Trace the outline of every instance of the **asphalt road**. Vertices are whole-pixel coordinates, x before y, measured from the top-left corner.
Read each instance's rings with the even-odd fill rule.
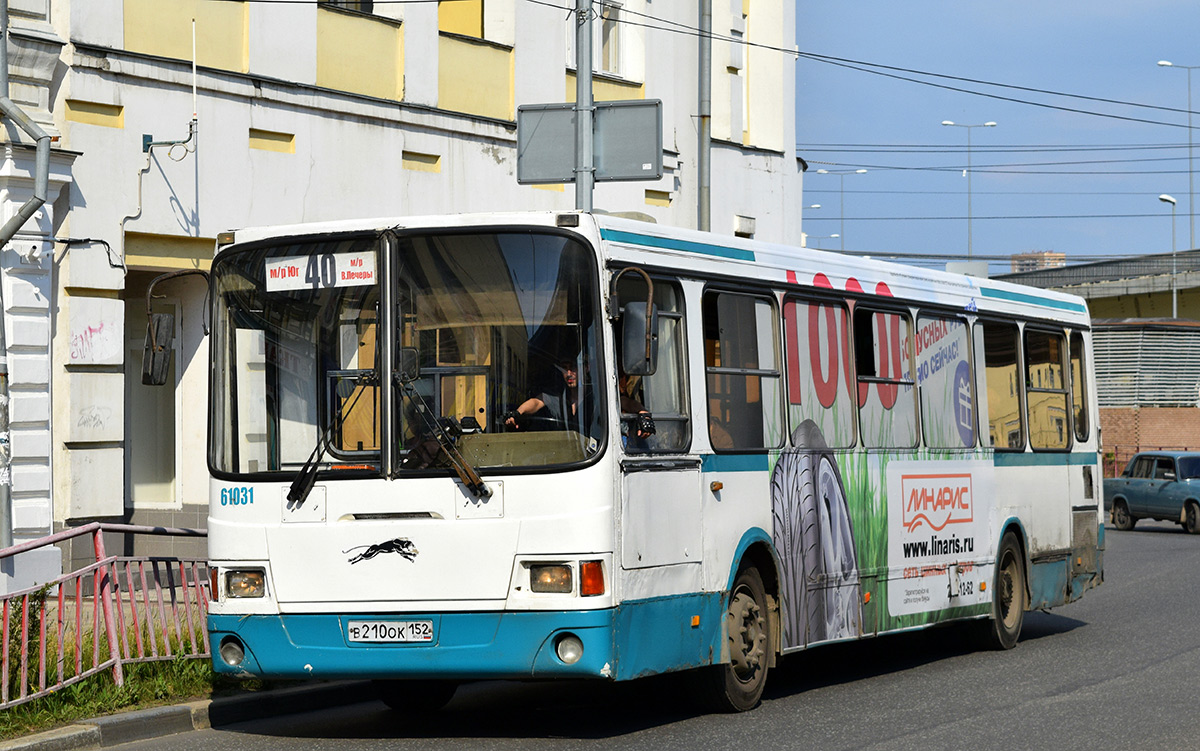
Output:
[[[1194,723],[1200,672],[1200,536],[1187,536],[1177,525],[1141,521],[1131,533],[1107,529],[1106,583],[1076,603],[1047,613],[1028,613],[1020,643],[1009,652],[976,651],[965,628],[951,627],[823,648],[787,659],[773,672],[761,707],[741,715],[702,715],[692,710],[679,677],[657,678],[625,684],[568,683],[532,684],[493,682],[465,686],[442,713],[419,720],[405,720],[376,702],[246,723],[121,746],[125,750],[277,751],[287,749],[651,749],[655,751],[771,747],[817,749],[1005,749],[1200,749],[1200,726]]]

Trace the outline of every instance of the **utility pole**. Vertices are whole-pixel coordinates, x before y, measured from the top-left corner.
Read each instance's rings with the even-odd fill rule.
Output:
[[[712,13],[712,0],[701,0],[699,48],[699,101],[698,128],[699,132],[697,161],[698,183],[698,200],[697,229],[708,232],[711,228],[711,125]]]
[[[576,98],[575,181],[576,195],[575,208],[589,213],[593,208],[594,169],[593,142],[593,119],[594,111],[592,89],[592,13],[590,0],[576,0],[575,12],[576,18],[576,71],[577,75]]]

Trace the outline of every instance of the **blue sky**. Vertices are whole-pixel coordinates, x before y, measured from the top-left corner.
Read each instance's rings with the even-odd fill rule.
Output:
[[[973,124],[995,121],[997,127],[972,129],[972,255],[991,256],[1046,250],[1066,253],[1068,262],[1172,251],[1171,206],[1157,200],[1163,192],[1176,197],[1176,248],[1189,249],[1188,129],[1055,110],[910,83],[801,58],[797,65],[797,153],[811,164],[805,179],[805,206],[819,202],[821,210],[805,209],[804,228],[810,237],[843,234],[839,239],[810,240],[809,245],[873,253],[930,253],[967,255],[966,129],[939,125],[944,120]],[[802,2],[797,5],[797,44],[802,52],[1018,86],[1179,109],[1170,112],[924,77],[928,81],[1002,96],[1113,115],[1186,125],[1187,71],[1156,66],[1158,60],[1200,67],[1200,4],[1195,0],[954,2],[930,0],[859,0],[852,2]],[[839,177],[815,174],[819,170],[869,169],[843,178],[845,233],[839,227]],[[1200,113],[1200,69],[1192,71],[1192,111]],[[819,144],[858,144],[873,150],[856,153],[831,151]],[[1177,148],[1078,151],[1070,148],[1157,145]],[[928,153],[889,153],[880,149],[923,145]],[[1010,167],[1001,165],[1084,161],[1105,163]],[[1200,171],[1200,132],[1193,130],[1195,166]],[[1095,217],[1042,219],[992,218],[1028,216]],[[1044,147],[1028,154],[1012,151],[1014,147]],[[1200,130],[1200,114],[1193,114],[1193,126]],[[1084,174],[1031,174],[1070,171]]]

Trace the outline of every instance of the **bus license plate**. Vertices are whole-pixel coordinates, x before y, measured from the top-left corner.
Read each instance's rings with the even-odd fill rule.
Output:
[[[349,642],[388,643],[411,643],[432,642],[434,638],[433,622],[429,620],[419,621],[350,621],[347,625],[347,633]]]

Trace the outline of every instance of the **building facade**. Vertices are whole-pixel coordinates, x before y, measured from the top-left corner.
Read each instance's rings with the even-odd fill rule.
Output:
[[[0,0],[8,3],[12,98],[53,136],[49,200],[0,256],[5,331],[9,342],[13,531],[16,540],[40,537],[56,528],[96,519],[191,527],[204,526],[207,498],[205,451],[208,356],[203,329],[204,285],[199,276],[184,276],[157,287],[153,310],[175,314],[174,358],[167,388],[144,387],[139,382],[149,282],[162,272],[209,267],[218,232],[239,227],[337,219],[503,210],[568,210],[576,204],[573,185],[517,185],[515,120],[518,105],[575,100],[575,13],[535,0],[462,0],[422,3],[225,0]],[[771,0],[715,0],[712,17],[711,229],[799,245],[802,171],[795,152],[794,3]],[[595,99],[660,99],[663,103],[664,175],[653,182],[599,183],[593,197],[597,210],[642,212],[660,223],[696,227],[698,194],[699,11],[691,5],[628,0],[593,6]],[[10,216],[32,189],[31,143],[10,126],[5,141],[2,202]],[[56,561],[24,562],[33,579],[47,575]]]

